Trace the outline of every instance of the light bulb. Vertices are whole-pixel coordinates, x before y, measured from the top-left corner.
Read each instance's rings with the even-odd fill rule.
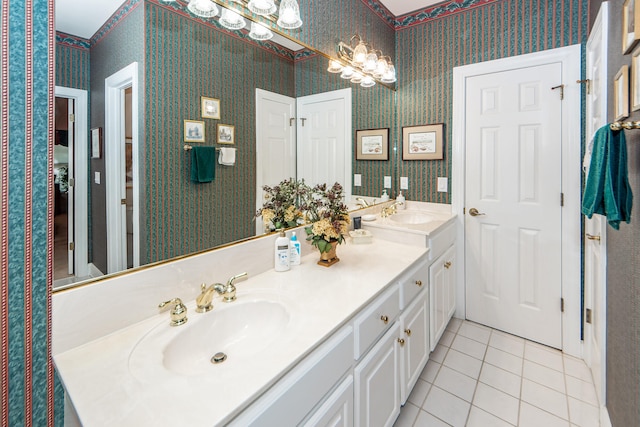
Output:
[[[365,45],[361,40],[358,45],[356,47],[353,52],[353,63],[359,67],[363,66],[366,60],[367,56],[367,49]]]

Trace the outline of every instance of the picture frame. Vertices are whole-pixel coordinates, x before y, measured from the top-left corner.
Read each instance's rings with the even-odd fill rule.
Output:
[[[219,124],[217,126],[217,143],[222,144],[226,144],[230,145],[235,143],[235,125]]]
[[[640,46],[632,52],[631,75],[631,110],[636,111],[640,110]]]
[[[614,120],[618,121],[629,117],[629,68],[627,65],[623,65],[614,78]]]
[[[219,99],[201,96],[201,117],[203,118],[216,119],[220,119],[220,101]]]
[[[640,0],[625,0],[622,10],[622,53],[627,54],[631,51],[640,39]]]
[[[91,128],[91,159],[100,159],[102,155],[102,139],[103,141],[102,129],[101,127]]]
[[[440,160],[444,158],[443,153],[444,124],[440,123],[438,124],[431,124],[427,125],[403,127],[403,137],[402,160]]]
[[[205,142],[205,121],[192,120],[184,119],[184,142]]]
[[[377,129],[356,130],[356,160],[372,160],[385,161],[389,160],[389,128],[381,128]]]

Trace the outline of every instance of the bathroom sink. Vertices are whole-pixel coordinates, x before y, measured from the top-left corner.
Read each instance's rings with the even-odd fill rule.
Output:
[[[432,221],[435,219],[433,216],[422,212],[409,211],[405,212],[399,212],[389,217],[390,221],[401,224],[411,224],[409,225],[424,224]]]

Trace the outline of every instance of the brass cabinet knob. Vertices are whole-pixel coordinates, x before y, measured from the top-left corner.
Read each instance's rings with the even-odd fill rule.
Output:
[[[416,280],[415,283],[417,286],[422,286],[422,281],[420,280]]]
[[[405,342],[405,340],[401,338],[398,338],[397,340],[400,345],[403,346],[404,346]]]
[[[381,320],[385,323],[383,324],[387,324],[389,320],[388,316],[384,315],[382,315],[381,318]]]
[[[405,332],[407,336],[411,336],[411,330],[409,329],[405,329],[404,332]]]
[[[449,261],[448,261],[444,263],[444,267],[447,269],[449,269],[451,267],[452,263]]]

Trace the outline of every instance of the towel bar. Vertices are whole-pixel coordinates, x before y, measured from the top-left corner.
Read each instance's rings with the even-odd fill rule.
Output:
[[[610,128],[611,130],[618,131],[623,129],[627,130],[636,129],[640,129],[640,121],[632,121],[622,122],[618,121],[610,124]]]
[[[193,149],[193,146],[189,145],[190,144],[186,144],[183,146],[183,150],[186,151],[188,151]],[[220,148],[216,147],[215,148],[216,151],[220,151]]]

